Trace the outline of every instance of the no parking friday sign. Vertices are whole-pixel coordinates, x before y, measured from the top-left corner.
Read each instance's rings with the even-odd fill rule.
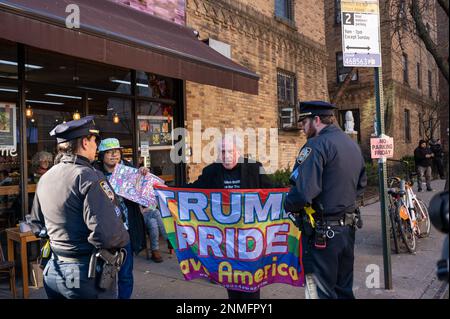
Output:
[[[393,138],[385,135],[379,138],[371,138],[371,158],[373,159],[384,158],[392,158],[394,154],[394,143]]]

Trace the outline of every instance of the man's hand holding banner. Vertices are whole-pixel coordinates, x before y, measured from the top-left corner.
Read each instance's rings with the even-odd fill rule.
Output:
[[[302,286],[304,281],[303,267],[301,261],[301,247],[300,232],[283,210],[283,201],[288,189],[251,189],[245,190],[168,188],[155,188],[164,224],[172,245],[175,249],[181,270],[186,280],[207,277],[229,289],[249,292],[253,292],[266,285],[274,283],[284,283],[296,286]]]

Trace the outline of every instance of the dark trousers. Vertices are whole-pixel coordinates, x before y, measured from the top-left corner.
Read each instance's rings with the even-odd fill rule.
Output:
[[[130,299],[133,291],[133,253],[131,243],[128,243],[125,247],[127,254],[126,258],[123,265],[122,265],[118,274],[118,299]]]
[[[355,299],[352,289],[353,283],[354,249],[355,235],[355,229],[350,226],[331,226],[336,235],[332,239],[327,238],[327,245],[325,249],[317,249],[314,245],[314,236],[302,236],[303,254],[303,262],[305,273],[313,274],[315,283],[317,287],[317,291],[319,299]]]
[[[445,177],[444,167],[443,160],[442,158],[434,158],[433,161],[434,166],[436,167],[439,174],[439,177],[442,179],[446,178]]]
[[[49,299],[97,299],[100,292],[96,287],[94,279],[88,279],[89,259],[85,262],[65,262],[51,258],[44,269],[44,288]]]
[[[256,299],[260,299],[260,290],[259,290],[255,292],[246,292],[231,290],[227,289],[228,295],[228,299],[238,299],[242,300],[246,299],[249,300]]]

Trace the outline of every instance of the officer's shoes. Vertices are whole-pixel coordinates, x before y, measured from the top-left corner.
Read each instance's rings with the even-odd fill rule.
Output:
[[[422,192],[422,189],[420,188],[416,191],[421,192]]]
[[[427,188],[427,191],[431,192],[434,191],[432,188]]]
[[[163,259],[159,251],[160,250],[155,250],[151,252],[153,253],[152,254],[151,258],[154,262],[159,263],[163,262]]]

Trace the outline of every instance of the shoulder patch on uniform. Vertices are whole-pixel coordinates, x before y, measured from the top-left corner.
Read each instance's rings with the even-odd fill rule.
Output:
[[[100,181],[100,184],[101,188],[107,196],[111,201],[114,201],[115,197],[113,190],[110,187],[108,183],[109,182],[102,180],[104,181]]]
[[[297,162],[299,165],[303,163],[311,153],[312,152],[312,148],[308,147],[305,147],[301,149],[297,157]]]

